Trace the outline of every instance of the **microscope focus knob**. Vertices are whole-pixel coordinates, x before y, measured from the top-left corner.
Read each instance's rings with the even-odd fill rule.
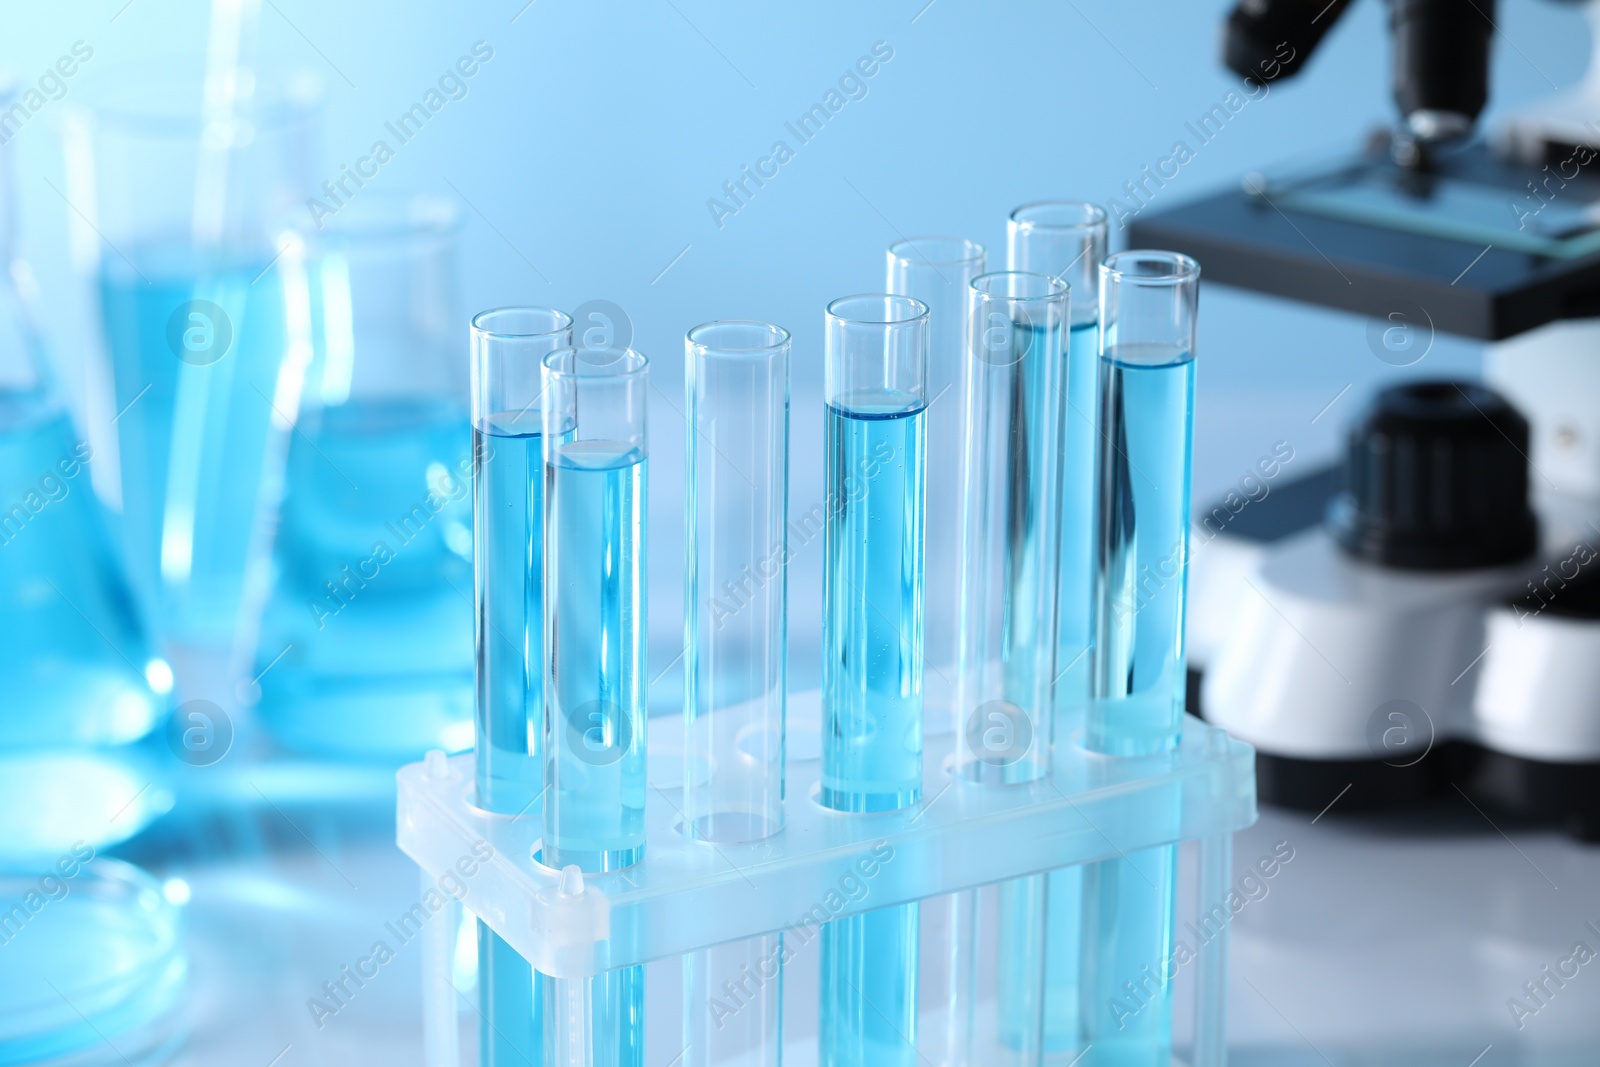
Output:
[[[1398,568],[1439,570],[1490,567],[1523,559],[1538,547],[1538,524],[1528,500],[1529,423],[1498,393],[1474,382],[1428,381],[1391,387],[1380,392],[1349,433],[1343,490],[1331,503],[1327,520],[1337,541],[1348,554],[1368,562]]]

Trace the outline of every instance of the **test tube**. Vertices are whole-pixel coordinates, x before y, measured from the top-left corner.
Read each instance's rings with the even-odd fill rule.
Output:
[[[1188,559],[1195,351],[1199,266],[1191,257],[1163,251],[1129,251],[1109,256],[1101,267],[1099,358],[1101,438],[1097,459],[1095,631],[1085,746],[1109,756],[1149,756],[1173,749],[1179,739],[1186,681],[1184,618]],[[1168,1063],[1171,1047],[1172,989],[1167,969],[1174,932],[1177,847],[1164,846],[1085,867],[1079,1012],[1086,1064],[1128,1067]],[[1140,814],[1144,822],[1178,822],[1169,800],[1160,798],[1163,807]]]
[[[979,276],[970,286],[970,331],[965,370],[966,400],[958,690],[962,721],[957,744],[957,773],[971,780],[996,785],[1032,781],[1049,773],[1054,719],[1051,698],[1055,670],[1062,410],[1064,406],[1063,332],[1071,316],[1068,284],[1046,274],[1007,272]],[[1044,941],[1048,901],[1045,875],[1005,882],[999,888],[999,1035],[1023,1062],[1038,1062],[1042,1040]],[[966,923],[974,925],[976,894],[969,892]]]
[[[1098,407],[1098,376],[1097,371],[1099,266],[1107,254],[1108,228],[1105,210],[1090,202],[1071,200],[1049,200],[1025,204],[1012,212],[1007,223],[1007,270],[1048,274],[1068,284],[1072,292],[1070,325],[1065,351],[1066,367],[1063,379],[1066,401],[1061,459],[1059,599],[1056,708],[1070,715],[1081,715],[1089,693],[1088,651],[1092,637],[1094,463]]]
[[[626,348],[565,348],[550,353],[543,359],[545,496],[543,745],[546,789],[539,861],[550,867],[606,872],[628,867],[643,858],[646,779],[646,589],[645,548],[648,360]],[[554,1042],[565,1061],[600,1067],[639,1067],[643,1061],[644,968],[639,964],[580,979],[549,982],[548,1011],[555,1018]]]
[[[910,297],[872,294],[841,298],[828,306],[825,321],[826,456],[828,516],[824,542],[823,633],[823,806],[843,811],[878,812],[911,806],[921,797],[924,547],[924,428],[929,319],[927,306]]]
[[[1070,320],[1061,381],[1065,394],[1060,472],[1060,547],[1058,580],[1056,677],[1053,696],[1056,737],[1066,737],[1081,722],[1089,696],[1094,564],[1095,453],[1098,436],[1098,370],[1099,268],[1108,251],[1108,228],[1105,210],[1091,202],[1066,199],[1033,202],[1014,209],[1007,222],[1007,269],[1047,274],[1066,282],[1071,289]],[[1082,869],[1074,866],[1048,873],[1043,891],[1048,909],[1042,934],[1034,919],[1036,884],[1027,887],[1028,898],[1010,901],[999,929],[1001,959],[1030,961],[1043,947],[1043,1042],[1047,1055],[1077,1048]],[[1012,1047],[1026,1045],[1037,1024],[1033,988],[1009,990],[1011,983],[1031,983],[1032,968],[1021,966],[1000,971],[1001,1034]],[[1002,898],[1023,889],[1002,889]]]
[[[924,443],[929,319],[927,306],[911,297],[877,294],[841,298],[829,305],[825,318],[825,366],[827,505],[823,599],[823,806],[846,812],[879,812],[905,808],[921,799],[922,753]],[[919,907],[915,902],[842,918],[823,926],[818,1061],[833,1067],[910,1067],[917,1062],[916,1031]]]
[[[927,378],[925,543],[924,680],[923,698],[928,732],[959,731],[955,697],[958,621],[960,506],[964,404],[962,383],[969,316],[968,290],[973,279],[984,272],[986,257],[984,246],[963,238],[932,236],[897,241],[888,248],[888,292],[915,298],[929,307],[929,349]]]
[[[478,806],[490,811],[520,815],[538,799],[541,789],[539,734],[542,728],[542,594],[544,461],[542,452],[541,361],[549,352],[571,345],[572,319],[560,310],[534,307],[507,307],[484,311],[473,318],[470,329],[474,484],[474,587],[476,663],[476,777]]]
[[[521,816],[535,804],[541,793],[539,750],[543,698],[542,657],[543,459],[542,455],[541,360],[550,351],[571,344],[571,318],[550,308],[509,307],[484,311],[473,318],[470,326],[473,443],[476,781],[478,806],[491,811]],[[477,921],[481,1067],[509,1067],[537,1058],[543,1038],[535,1010],[542,980],[519,954],[483,923]]]
[[[556,869],[574,864],[586,873],[613,871],[635,864],[643,856],[646,779],[646,602],[645,547],[648,360],[632,349],[566,348],[544,356],[543,450],[546,487],[544,581],[544,763],[546,784],[541,862]]]
[[[714,843],[745,843],[778,833],[784,824],[785,754],[787,499],[790,335],[779,326],[753,321],[717,321],[696,326],[686,334],[687,477],[684,831],[694,838]],[[699,951],[684,957],[686,1067],[738,1061],[756,1067],[775,1067],[780,1062],[783,935],[769,934]],[[725,987],[740,992],[730,1012]]]

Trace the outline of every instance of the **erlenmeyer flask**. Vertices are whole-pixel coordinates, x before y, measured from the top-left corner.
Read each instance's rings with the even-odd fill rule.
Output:
[[[6,679],[5,698],[0,704],[0,748],[124,744],[149,733],[165,710],[164,695],[171,685],[171,670],[152,656],[90,480],[91,444],[77,430],[55,387],[52,368],[18,283],[28,284],[32,276],[13,250],[10,150],[0,145],[0,288],[0,676]],[[6,87],[0,86],[0,107],[9,103]]]

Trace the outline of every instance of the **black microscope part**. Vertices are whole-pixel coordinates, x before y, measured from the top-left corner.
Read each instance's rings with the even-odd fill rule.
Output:
[[[1381,390],[1349,431],[1343,490],[1329,508],[1329,526],[1337,542],[1350,556],[1385,567],[1439,571],[1495,567],[1532,556],[1538,546],[1538,523],[1529,501],[1529,423],[1501,395],[1479,383],[1440,380],[1408,383]]]

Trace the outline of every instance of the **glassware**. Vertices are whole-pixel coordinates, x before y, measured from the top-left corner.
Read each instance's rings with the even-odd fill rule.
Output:
[[[273,551],[273,591],[262,621],[255,662],[262,722],[282,744],[307,752],[400,761],[436,747],[455,752],[470,746],[472,725],[472,443],[455,305],[455,215],[449,204],[438,199],[372,192],[349,203],[319,229],[302,228],[277,267],[288,299],[291,349],[309,348]]]
[[[684,828],[694,838],[717,843],[743,843],[768,837],[784,827],[787,567],[787,499],[790,335],[782,328],[762,322],[718,321],[695,326],[685,337],[687,483]],[[730,1061],[775,1066],[781,1057],[782,934],[768,934],[685,956],[686,1014],[686,1065],[706,1065]],[[730,1011],[719,1000],[727,982],[742,995]]]
[[[572,319],[562,311],[535,307],[508,307],[481,312],[471,323],[474,474],[476,700],[476,777],[478,804],[490,811],[520,815],[538,800],[542,789],[540,735],[543,728],[543,647],[544,471],[541,363],[545,355],[572,343]]]
[[[543,442],[546,484],[544,583],[544,864],[558,869],[573,863],[586,872],[614,871],[637,862],[643,856],[646,777],[646,602],[645,547],[648,362],[634,350],[582,348],[553,351],[543,359]]]
[[[114,392],[122,526],[133,584],[160,640],[211,653],[249,654],[253,649],[235,647],[247,602],[247,581],[266,581],[272,508],[297,403],[305,347],[291,354],[280,247],[271,222],[304,207],[311,184],[317,85],[304,78],[279,87],[244,71],[220,82],[174,75],[165,65],[119,77],[114,93],[88,108],[73,108],[66,126],[67,190],[76,243],[98,280],[99,303]]]
[[[1199,267],[1191,258],[1171,252],[1129,251],[1109,256],[1101,268],[1100,379],[1102,441],[1097,458],[1095,629],[1091,697],[1083,743],[1089,750],[1113,756],[1148,756],[1168,751],[1179,741],[1185,697],[1184,612],[1188,563],[1195,354]],[[1086,866],[1083,884],[1083,939],[1080,1005],[1081,1034],[1090,1064],[1141,1065],[1167,1064],[1171,1052],[1172,988],[1162,961],[1170,959],[1174,920],[1176,846],[1168,846]],[[1158,798],[1141,814],[1147,825],[1170,825],[1176,838],[1180,812]],[[1134,1014],[1119,1012],[1113,990],[1134,981],[1146,1003]],[[1162,972],[1147,982],[1144,976],[1153,964]]]
[[[825,807],[852,812],[883,812],[907,807],[921,800],[922,769],[924,420],[927,407],[928,307],[911,297],[873,294],[835,299],[825,313],[826,462],[828,514],[824,551],[823,628],[823,760],[821,802]],[[841,918],[822,927],[819,1061],[838,1067],[908,1067],[916,1062],[917,984],[920,905],[913,903]]]
[[[537,804],[542,788],[540,733],[543,728],[543,557],[544,479],[541,362],[549,352],[571,345],[572,321],[568,314],[549,308],[513,307],[484,311],[471,320],[471,339],[475,645],[476,651],[476,802],[483,809],[521,817]],[[534,1010],[545,995],[546,980],[482,921],[477,926],[481,1014],[479,1032],[480,1067],[501,1067],[540,1060],[543,1038],[542,1012]]]
[[[647,428],[648,360],[632,349],[568,347],[543,358],[543,450],[546,483],[544,529],[544,796],[541,862],[551,867],[603,873],[628,867],[643,858],[645,841],[647,644],[645,526],[647,510]],[[635,966],[600,973],[590,979],[549,981],[547,999],[554,1014],[553,1042],[566,1061],[617,1067],[643,1064],[644,968]]]
[[[844,297],[828,305],[825,340],[826,457],[828,513],[824,551],[823,628],[823,805],[839,811],[872,812],[903,808],[920,800],[922,739],[924,483],[928,309],[919,300],[890,294]]]
[[[954,237],[916,237],[894,243],[888,250],[888,293],[911,296],[929,307],[929,348],[927,381],[926,444],[924,672],[923,701],[928,732],[961,729],[954,692],[956,682],[961,513],[961,468],[966,404],[963,381],[970,309],[969,291],[972,280],[985,271],[986,252],[981,244]]]
[[[1007,269],[1047,274],[1068,283],[1071,289],[1070,320],[1061,385],[1065,394],[1060,472],[1060,551],[1058,577],[1056,680],[1054,689],[1055,737],[1066,737],[1080,725],[1089,696],[1094,564],[1095,455],[1098,437],[1098,373],[1099,267],[1107,253],[1108,229],[1105,211],[1093,203],[1073,200],[1048,200],[1025,204],[1012,212],[1007,223]],[[1052,1055],[1078,1047],[1078,990],[1082,870],[1071,868],[1049,873],[1047,887],[1031,887],[1047,899],[1044,946],[1043,1046]],[[1020,901],[1012,914],[1020,920],[1001,925],[1002,958],[1033,960],[1041,945],[1033,903]],[[1038,1022],[1026,979],[1017,996],[1001,995],[1003,1036],[1016,1047],[1022,1047]],[[1006,971],[1003,982],[1019,972]]]
[[[1097,371],[1099,266],[1107,252],[1108,228],[1105,210],[1092,203],[1070,200],[1052,200],[1025,204],[1011,213],[1007,226],[1007,269],[1047,274],[1066,282],[1072,290],[1070,330],[1065,350],[1066,368],[1062,381],[1066,396],[1059,505],[1061,515],[1057,671],[1062,672],[1055,694],[1057,708],[1080,716],[1088,695],[1093,566],[1094,463],[1098,409],[1098,376]]]

